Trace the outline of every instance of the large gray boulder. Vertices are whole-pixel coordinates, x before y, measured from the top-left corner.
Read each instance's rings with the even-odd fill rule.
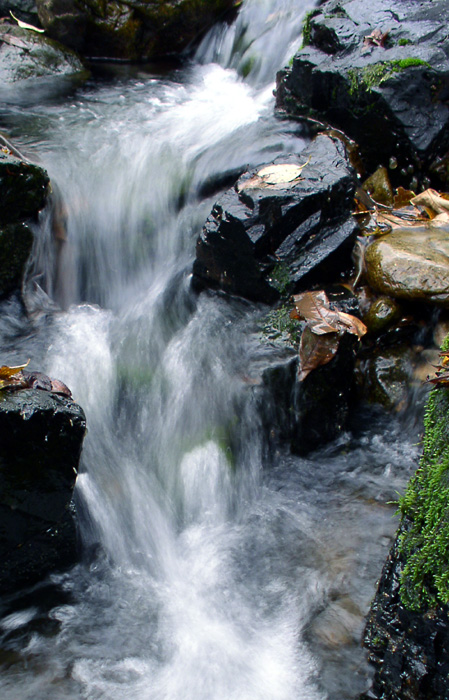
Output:
[[[39,33],[12,24],[2,23],[0,27],[0,75],[3,89],[5,85],[19,83],[28,79],[49,78],[56,76],[86,77],[87,73],[78,56],[71,50]]]
[[[76,530],[73,514],[72,496],[86,425],[84,413],[78,405],[68,398],[37,389],[25,389],[12,392],[2,391],[0,405],[0,430],[2,437],[0,447],[0,555],[2,563],[0,570],[0,593],[12,592],[21,587],[35,583],[54,571],[74,563],[77,557]]]
[[[448,184],[447,153],[449,146],[449,108],[447,101],[449,82],[449,39],[446,29],[449,19],[449,6],[446,0],[398,0],[393,4],[388,0],[330,0],[308,15],[304,28],[304,45],[296,54],[290,67],[278,74],[277,103],[279,109],[290,115],[307,116],[324,120],[342,129],[360,145],[368,170],[375,170],[378,165],[392,166],[391,174],[396,181],[414,185],[413,177],[425,177],[430,169],[435,179]]]
[[[183,50],[203,33],[225,13],[236,6],[235,0],[166,0],[162,2],[155,0],[115,0],[111,2],[104,2],[100,0],[36,0],[40,20],[50,36],[78,51],[83,55],[93,57],[111,57],[132,60],[146,59],[178,53]]]
[[[351,215],[355,188],[355,176],[342,141],[321,133],[300,155],[281,156],[268,166],[262,166],[241,176],[234,187],[225,192],[215,205],[197,242],[196,257],[193,269],[194,283],[198,288],[211,287],[256,301],[273,302],[282,294],[306,289],[316,282],[334,281],[340,273],[351,266],[351,253],[357,232],[357,225]]]

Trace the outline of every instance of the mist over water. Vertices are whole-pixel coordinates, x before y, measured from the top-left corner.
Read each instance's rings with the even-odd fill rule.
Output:
[[[311,4],[274,0],[246,0],[234,25],[217,27],[201,42],[195,62],[160,77],[138,68],[133,75],[92,81],[74,94],[26,105],[14,101],[0,109],[0,120],[22,150],[47,168],[57,195],[57,217],[67,234],[55,246],[52,212],[43,212],[29,274],[27,303],[31,318],[5,305],[1,331],[5,362],[23,352],[33,365],[66,382],[87,414],[88,430],[75,492],[86,562],[54,580],[64,594],[60,602],[45,606],[41,601],[5,608],[0,624],[1,698],[5,700],[308,700],[354,698],[366,685],[367,669],[358,645],[366,611],[395,525],[394,507],[384,505],[402,488],[417,459],[416,435],[381,420],[307,460],[279,452],[264,471],[264,441],[257,404],[257,382],[273,351],[261,343],[257,324],[264,309],[209,293],[196,296],[189,286],[197,236],[218,194],[205,195],[227,173],[273,160],[279,154],[299,151],[306,145],[298,125],[274,119],[273,78],[300,44],[300,21]]]

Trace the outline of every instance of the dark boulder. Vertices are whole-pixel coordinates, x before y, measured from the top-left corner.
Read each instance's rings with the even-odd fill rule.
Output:
[[[25,267],[32,248],[33,236],[30,226],[31,222],[45,205],[48,194],[49,177],[45,170],[38,166],[23,160],[13,155],[6,146],[0,150],[0,197],[2,204],[0,211],[0,298],[20,288]]]
[[[148,59],[178,53],[183,50],[203,33],[225,13],[236,6],[235,0],[167,0],[163,3],[152,0],[134,0],[106,2],[99,0],[37,0],[39,18],[49,35],[66,45],[89,57],[106,57],[133,60]]]
[[[406,608],[401,601],[400,590],[401,574],[405,563],[399,552],[400,539],[407,527],[408,522],[404,521],[383,569],[378,589],[369,614],[364,640],[364,644],[369,651],[369,659],[375,668],[373,687],[366,699],[391,700],[448,700],[449,655],[449,625],[448,606],[441,604],[418,612]]]
[[[357,226],[352,216],[355,177],[342,142],[321,133],[299,156],[293,155],[279,157],[274,163],[242,175],[234,187],[227,191],[216,203],[197,243],[196,258],[193,269],[195,286],[215,288],[256,301],[273,302],[283,293],[303,290],[312,284],[335,280],[339,274],[351,266],[350,254],[357,234]]]
[[[429,169],[439,181],[448,184],[449,108],[447,101],[449,86],[449,40],[446,29],[449,18],[449,6],[445,0],[426,0],[418,3],[413,0],[397,0],[392,7],[390,0],[374,0],[368,4],[362,0],[330,0],[308,15],[304,28],[304,46],[295,56],[291,67],[278,73],[277,107],[289,115],[310,116],[323,120],[342,129],[359,144],[368,170],[373,171],[379,165],[390,166],[394,181],[415,185],[415,179],[425,178]]]
[[[37,389],[27,389],[12,392],[2,391],[0,403],[0,426],[2,438],[0,448],[0,553],[2,564],[0,571],[0,593],[12,592],[21,587],[35,583],[54,571],[73,564],[77,557],[76,530],[73,515],[72,497],[86,424],[83,410],[70,399]]]
[[[272,362],[262,373],[262,380],[259,390],[259,410],[265,429],[271,441],[287,441],[294,453],[304,455],[323,446],[338,437],[348,424],[354,396],[354,370],[357,346],[357,340],[353,335],[345,334],[340,338],[338,350],[334,358],[328,363],[313,370],[300,382],[299,377],[299,358],[294,348],[285,343],[280,346],[279,359]],[[298,328],[298,337],[301,332]]]

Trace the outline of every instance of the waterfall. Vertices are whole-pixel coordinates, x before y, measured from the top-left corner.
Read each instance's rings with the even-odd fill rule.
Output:
[[[275,75],[299,46],[301,21],[310,4],[287,0],[245,0],[235,24],[215,27],[201,43],[193,63],[164,75],[148,74],[142,66],[129,77],[92,81],[69,98],[3,110],[2,119],[15,124],[17,144],[45,165],[58,193],[58,213],[64,233],[54,248],[54,217],[43,213],[28,286],[34,322],[32,334],[25,321],[23,347],[50,375],[64,380],[86,412],[88,429],[76,491],[84,551],[96,552],[72,571],[55,579],[69,597],[47,613],[52,626],[48,632],[35,609],[3,619],[1,629],[21,633],[21,663],[8,665],[1,683],[3,700],[124,700],[320,700],[333,686],[320,680],[320,665],[306,638],[306,630],[333,586],[342,585],[345,565],[353,571],[352,547],[344,548],[348,527],[338,522],[339,488],[363,490],[359,481],[368,469],[377,494],[389,459],[390,490],[401,484],[404,449],[415,455],[412,447],[379,446],[371,436],[364,445],[370,452],[370,468],[359,468],[360,450],[350,463],[331,455],[313,461],[282,456],[267,478],[263,472],[263,437],[253,389],[260,379],[261,344],[257,324],[263,310],[245,302],[207,293],[197,296],[190,289],[190,273],[198,234],[218,194],[205,195],[223,176],[304,148],[305,142],[298,125],[274,118],[272,89]],[[365,572],[383,555],[393,524],[366,500],[360,507],[376,537],[372,557],[361,567],[370,582],[361,595],[366,603],[375,574]],[[361,551],[369,532],[353,535]],[[332,700],[349,696],[338,685]]]

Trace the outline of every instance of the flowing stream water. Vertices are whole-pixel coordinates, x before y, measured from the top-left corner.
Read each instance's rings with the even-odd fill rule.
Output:
[[[273,351],[260,337],[259,324],[264,308],[211,293],[194,294],[189,283],[196,239],[216,197],[212,186],[226,175],[305,147],[299,125],[274,118],[273,77],[300,45],[301,21],[311,3],[288,0],[246,0],[234,25],[218,25],[203,41],[194,60],[181,69],[119,68],[96,77],[78,90],[62,94],[11,93],[0,109],[0,124],[19,148],[46,167],[62,203],[60,215],[66,221],[67,241],[54,244],[50,212],[42,214],[27,286],[28,315],[13,301],[2,304],[1,331],[2,362],[15,364],[30,356],[32,366],[66,382],[87,414],[88,429],[76,491],[85,559],[70,572],[53,578],[53,585],[4,603],[0,609],[0,697],[5,700],[335,700],[354,698],[368,685],[369,673],[360,642],[366,613],[396,525],[393,501],[416,466],[418,428],[412,418],[393,420],[371,413],[336,443],[305,460],[281,450],[266,460],[256,384]]]

